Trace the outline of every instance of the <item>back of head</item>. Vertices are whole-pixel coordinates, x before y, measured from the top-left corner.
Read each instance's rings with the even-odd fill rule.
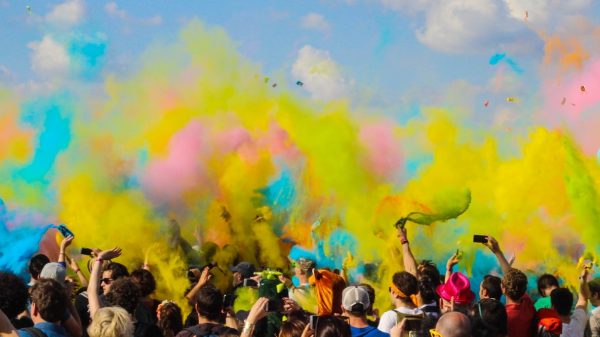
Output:
[[[502,279],[496,276],[490,275],[486,275],[483,280],[482,283],[482,287],[487,291],[488,297],[493,299],[500,300],[502,296],[502,292],[501,285]]]
[[[438,298],[437,294],[435,290],[439,284],[439,280],[437,281],[433,279],[432,280],[428,274],[422,274],[418,279],[418,283],[419,293],[425,305],[433,302],[437,302]]]
[[[0,272],[0,309],[11,319],[15,318],[27,308],[27,301],[29,297],[27,287],[21,278],[11,273],[4,272]]]
[[[134,326],[130,316],[125,309],[118,307],[106,307],[98,309],[95,314],[90,324],[87,329],[88,335],[91,337],[132,337],[134,330]]]
[[[506,336],[508,332],[507,324],[508,320],[505,307],[499,300],[489,298],[491,299],[483,299],[472,306],[472,329],[474,335],[484,337],[493,337]]]
[[[181,310],[178,305],[173,302],[163,301],[158,307],[157,312],[158,316],[158,320],[157,324],[163,333],[163,336],[168,337],[174,336],[178,333],[183,329],[183,320]]]
[[[314,331],[314,337],[352,337],[350,325],[345,321],[335,316],[319,316],[316,327],[316,331]]]
[[[449,312],[441,316],[436,325],[436,331],[440,333],[444,337],[471,337],[471,324],[469,318],[465,314],[458,312]]]
[[[370,307],[371,303],[369,297],[369,295],[365,288],[360,286],[349,286],[343,290],[342,295],[342,308],[353,316],[365,316]]]
[[[31,298],[32,302],[36,307],[39,314],[43,320],[54,323],[58,322],[62,319],[64,314],[67,309],[68,300],[65,288],[58,282],[52,279],[40,279],[31,289]]]
[[[558,280],[554,275],[548,274],[543,274],[538,278],[537,282],[537,286],[539,295],[544,297],[546,296],[544,290],[551,288],[558,288],[559,286]]]
[[[373,305],[375,302],[375,289],[370,285],[366,283],[362,283],[358,285],[362,287],[366,290],[367,294],[368,293],[370,305],[368,310],[367,314],[371,314],[372,313]]]
[[[126,310],[129,314],[133,314],[139,302],[140,296],[140,291],[138,286],[128,277],[121,277],[112,283],[110,290],[107,295],[107,299],[110,304],[114,306],[118,306]]]
[[[600,296],[600,278],[596,278],[587,283],[590,290],[590,292],[592,296],[595,295]]]
[[[432,283],[434,288],[441,284],[441,277],[438,269],[436,265],[432,261],[428,260],[423,260],[417,267],[417,277],[419,280],[424,277],[425,277]]]
[[[403,271],[404,272],[398,272],[393,275],[392,281],[395,286],[407,296],[416,295],[419,290],[417,278],[411,274],[407,272]]]
[[[30,260],[28,266],[28,270],[30,274],[33,278],[37,280],[44,266],[45,265],[50,262],[50,260],[46,255],[42,254],[35,254]]]
[[[125,266],[119,263],[115,262],[110,262],[109,264],[104,267],[104,271],[110,271],[112,272],[111,277],[113,281],[118,279],[122,277],[126,277],[129,276],[129,272]]]
[[[573,304],[573,296],[571,292],[566,288],[557,288],[552,291],[550,296],[551,298],[551,302],[552,306],[556,311],[560,315],[570,315],[571,311],[571,308]]]
[[[223,295],[214,285],[210,284],[206,284],[200,288],[196,296],[195,307],[197,312],[200,316],[210,320],[216,321],[220,319],[222,315],[223,303]]]
[[[156,282],[154,277],[152,273],[145,269],[139,269],[135,270],[131,273],[131,277],[134,282],[139,286],[141,292],[141,296],[144,297],[148,296],[154,292],[156,288]]]
[[[306,326],[306,322],[302,320],[296,319],[288,320],[283,322],[280,329],[278,337],[301,337],[304,330]]]
[[[520,299],[526,293],[527,287],[527,276],[521,271],[512,267],[504,276],[502,280],[502,284],[504,287],[505,295],[512,300],[516,301]]]

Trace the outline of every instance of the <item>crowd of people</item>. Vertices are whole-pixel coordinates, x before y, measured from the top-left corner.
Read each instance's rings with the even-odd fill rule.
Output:
[[[377,337],[394,336],[469,337],[600,336],[600,309],[588,310],[588,304],[600,306],[600,279],[590,279],[590,264],[582,267],[579,287],[575,296],[572,290],[561,285],[556,275],[544,274],[537,279],[538,289],[528,289],[528,277],[506,259],[496,239],[487,235],[483,243],[497,258],[502,275],[485,275],[476,295],[468,275],[453,270],[462,257],[459,250],[448,260],[444,276],[432,261],[417,262],[412,253],[405,226],[398,226],[398,233],[403,255],[403,264],[390,280],[382,280],[390,285],[386,294],[378,294],[369,283],[351,284],[345,271],[318,268],[316,262],[306,258],[291,261],[290,273],[272,270],[257,270],[253,264],[242,261],[231,267],[231,287],[223,291],[213,284],[213,264],[189,269],[190,288],[181,290],[192,309],[188,311],[172,301],[155,299],[156,282],[151,267],[146,265],[131,271],[117,260],[122,253],[121,249],[92,250],[88,279],[76,261],[65,254],[74,237],[68,236],[62,241],[57,262],[42,254],[31,257],[28,268],[31,278],[29,283],[9,272],[0,272],[0,336],[43,337],[201,337],[205,336],[282,337]],[[256,292],[258,298],[246,309],[236,304],[247,290]],[[376,295],[389,298],[389,308],[374,308]],[[316,306],[307,305],[309,298],[316,298]]]

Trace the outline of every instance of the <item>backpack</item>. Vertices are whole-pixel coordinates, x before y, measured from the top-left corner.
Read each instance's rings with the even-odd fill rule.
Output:
[[[33,327],[27,327],[29,328],[24,328],[19,330],[24,331],[34,337],[48,337],[43,331],[37,328]]]
[[[408,326],[410,330],[407,329],[408,335],[409,337],[418,336],[416,337],[425,336],[429,336],[429,329],[435,327],[435,319],[431,317],[425,313],[417,314],[407,314],[399,312],[396,310],[393,311],[396,313],[397,319],[397,323],[400,323],[403,319],[407,319],[410,325]]]
[[[536,337],[559,337],[562,332],[562,323],[557,313],[553,309],[549,309],[541,308],[537,313],[536,318],[537,324],[537,328]]]

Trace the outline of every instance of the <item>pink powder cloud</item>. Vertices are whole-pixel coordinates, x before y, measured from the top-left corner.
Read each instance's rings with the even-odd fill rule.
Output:
[[[175,134],[169,142],[168,153],[166,157],[152,161],[149,165],[142,179],[142,183],[146,192],[151,199],[160,203],[176,202],[186,190],[192,189],[202,183],[205,171],[200,159],[206,151],[204,137],[206,132],[201,124],[196,121],[191,121],[188,125]]]
[[[359,136],[362,144],[367,148],[367,162],[370,169],[375,173],[383,177],[390,178],[396,177],[403,167],[403,161],[401,153],[401,147],[399,141],[394,136],[393,123],[382,123],[371,124],[365,125],[361,128]]]
[[[580,72],[570,76],[566,79],[559,82],[555,80],[546,82],[544,86],[545,107],[542,113],[542,118],[545,123],[556,126],[566,123],[570,130],[574,130],[574,136],[587,155],[595,155],[600,145],[600,134],[597,130],[600,120],[599,111],[600,113],[600,58],[590,63]],[[581,90],[583,85],[585,91]]]

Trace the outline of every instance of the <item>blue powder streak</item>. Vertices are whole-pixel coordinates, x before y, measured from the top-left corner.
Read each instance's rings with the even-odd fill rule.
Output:
[[[39,244],[45,233],[53,226],[49,225],[40,228],[22,227],[16,228],[9,231],[7,224],[15,215],[8,211],[2,199],[0,199],[0,247],[3,247],[0,251],[0,270],[5,271],[9,271],[27,280],[28,276],[27,265],[29,260],[39,249]]]
[[[514,60],[508,57],[507,57],[505,53],[498,53],[493,55],[492,55],[489,60],[489,64],[492,65],[496,65],[503,61],[510,66],[510,67],[514,72],[518,74],[522,74],[524,71]]]
[[[59,152],[67,148],[71,139],[70,122],[68,118],[61,116],[61,110],[58,105],[53,104],[46,108],[45,115],[45,120],[43,126],[43,130],[39,135],[37,148],[33,158],[29,165],[19,171],[19,175],[27,182],[44,182],[46,175],[52,167]],[[25,106],[25,109],[35,110],[40,107],[37,105]],[[30,113],[35,114],[35,111],[30,111]]]
[[[260,193],[266,198],[266,202],[272,209],[276,213],[284,212],[292,207],[295,200],[296,190],[292,174],[287,170],[283,170],[278,178],[270,183],[266,188],[259,190]]]

